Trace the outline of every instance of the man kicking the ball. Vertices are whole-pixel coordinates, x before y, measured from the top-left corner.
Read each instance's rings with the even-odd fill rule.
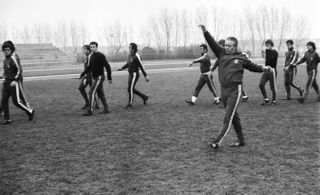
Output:
[[[205,84],[207,84],[209,89],[213,95],[215,104],[219,104],[219,97],[218,97],[216,89],[213,82],[213,78],[212,73],[210,70],[211,65],[210,58],[207,52],[208,52],[208,50],[207,45],[201,43],[200,48],[201,57],[193,61],[189,66],[190,67],[195,63],[200,63],[200,70],[201,74],[197,85],[193,95],[190,100],[186,100],[187,103],[191,105],[194,105],[201,90]]]
[[[264,67],[258,65],[253,63],[246,55],[241,52],[237,51],[238,41],[235,37],[230,37],[226,39],[225,47],[224,48],[220,46],[206,29],[205,25],[199,25],[202,30],[205,38],[210,47],[218,59],[218,68],[219,80],[221,84],[221,99],[223,103],[225,110],[224,121],[218,136],[214,141],[209,143],[209,146],[215,149],[219,148],[223,139],[231,127],[231,123],[233,125],[238,137],[238,141],[230,146],[237,147],[244,146],[245,144],[244,137],[242,132],[242,128],[239,115],[237,109],[242,93],[242,84],[244,68],[256,72],[263,72],[263,70],[268,70],[268,68]]]

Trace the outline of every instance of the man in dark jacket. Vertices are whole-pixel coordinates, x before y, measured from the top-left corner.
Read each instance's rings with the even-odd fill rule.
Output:
[[[317,101],[320,101],[320,97],[319,86],[318,86],[316,78],[317,74],[317,69],[318,65],[320,62],[320,58],[317,52],[316,53],[316,48],[315,43],[310,41],[310,42],[307,43],[307,46],[308,50],[301,59],[297,63],[293,64],[293,67],[295,67],[305,62],[306,62],[307,66],[306,66],[308,77],[308,79],[305,88],[305,92],[303,96],[304,97],[298,98],[298,100],[300,103],[304,103],[305,100],[308,96],[309,92],[309,88],[312,86],[315,90],[318,96]]]
[[[276,70],[278,56],[278,52],[274,49],[273,50],[274,45],[272,40],[268,39],[265,43],[266,49],[265,66],[269,67],[270,71],[265,71],[262,75],[260,81],[259,87],[263,96],[264,99],[261,105],[265,105],[269,103],[270,100],[268,99],[265,87],[266,82],[270,81],[270,86],[272,93],[272,100],[271,105],[276,105],[276,93],[277,89],[276,86],[277,68]]]
[[[142,98],[143,102],[144,106],[145,105],[149,97],[136,89],[135,88],[136,84],[140,77],[139,70],[141,70],[143,75],[144,75],[146,82],[149,82],[149,78],[142,65],[141,58],[139,54],[138,53],[138,48],[137,44],[133,43],[129,43],[129,50],[130,54],[128,55],[128,59],[126,64],[117,71],[121,71],[125,69],[128,69],[129,74],[128,81],[128,86],[129,100],[127,106],[126,104],[126,108],[131,108],[133,103],[134,95],[135,94]]]
[[[15,53],[15,47],[12,41],[5,41],[2,46],[2,50],[5,56],[3,63],[3,68],[4,72],[3,75],[4,79],[2,93],[1,107],[0,110],[3,110],[4,114],[4,122],[0,123],[6,125],[11,123],[9,112],[9,99],[11,95],[12,97],[13,103],[19,108],[24,111],[28,114],[29,121],[32,121],[34,116],[35,111],[30,106],[26,98],[22,82],[23,82],[22,69],[20,62],[19,56]]]
[[[239,115],[237,109],[242,93],[242,84],[244,68],[256,72],[263,72],[263,70],[267,70],[270,68],[263,67],[253,63],[246,55],[241,52],[237,51],[238,40],[234,37],[230,37],[226,39],[225,47],[224,48],[219,45],[210,34],[203,25],[199,25],[204,34],[205,39],[216,56],[218,61],[218,70],[219,78],[221,85],[221,99],[225,108],[224,122],[217,138],[211,143],[209,143],[209,146],[215,149],[219,148],[219,146],[227,133],[231,127],[231,123],[233,125],[238,137],[238,141],[230,146],[237,147],[245,145],[243,133]]]
[[[294,49],[293,44],[294,44],[293,40],[289,39],[291,40],[287,40],[286,43],[288,50],[289,51],[285,52],[284,78],[286,93],[286,98],[282,99],[285,100],[291,100],[291,87],[297,89],[300,94],[300,97],[302,97],[303,93],[304,90],[294,84],[293,85],[294,75],[298,74],[297,73],[297,68],[292,66],[293,64],[297,62],[299,56],[298,51]]]
[[[100,113],[110,113],[109,109],[105,96],[103,88],[103,83],[105,79],[104,71],[104,67],[105,68],[107,72],[107,77],[110,85],[112,83],[111,70],[110,66],[104,54],[98,51],[98,43],[96,42],[91,42],[90,44],[90,48],[92,53],[90,57],[89,66],[81,73],[80,78],[81,78],[90,72],[91,72],[92,76],[92,85],[90,86],[89,97],[89,106],[86,113],[84,113],[84,116],[88,116],[92,115],[94,100],[94,96],[96,92],[101,101],[104,107],[104,111]]]

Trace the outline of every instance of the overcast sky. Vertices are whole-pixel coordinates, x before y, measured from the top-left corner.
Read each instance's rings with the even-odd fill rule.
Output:
[[[85,24],[89,23],[97,25],[103,21],[110,21],[119,20],[124,23],[130,23],[134,26],[143,26],[146,17],[164,7],[178,9],[185,9],[191,12],[197,7],[202,6],[209,6],[216,5],[230,11],[243,11],[247,6],[256,7],[264,5],[279,7],[284,7],[297,17],[305,17],[311,25],[310,38],[320,38],[320,4],[318,0],[91,0],[93,1],[85,0],[0,0],[1,13],[0,22],[20,24],[31,24],[37,22],[41,22],[52,23],[61,20],[84,22]]]

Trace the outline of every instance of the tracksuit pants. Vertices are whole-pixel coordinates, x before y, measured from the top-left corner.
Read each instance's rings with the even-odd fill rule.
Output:
[[[98,76],[97,78],[93,78],[92,81],[92,85],[90,86],[89,95],[89,104],[88,111],[91,112],[93,111],[94,101],[95,95],[96,93],[98,97],[101,101],[104,107],[104,110],[108,110],[108,106],[104,92],[103,88],[103,84],[105,77],[103,76]]]
[[[27,113],[28,115],[32,114],[33,109],[30,107],[28,102],[27,101],[24,91],[22,81],[15,81],[9,82],[5,81],[3,84],[2,95],[1,106],[1,110],[3,110],[4,114],[4,119],[6,120],[10,120],[9,107],[9,98],[12,97],[12,100],[15,106],[16,106]]]
[[[300,92],[301,92],[301,88],[294,84],[293,85],[294,75],[295,73],[293,72],[297,71],[293,68],[289,68],[288,70],[284,72],[284,82],[287,95],[288,98],[291,98],[291,87],[295,88],[296,89]]]
[[[276,78],[277,74],[276,69],[272,68],[271,69],[271,70],[267,72],[263,72],[261,77],[259,87],[263,96],[264,99],[268,99],[265,87],[266,82],[269,81],[271,90],[272,92],[272,101],[275,101],[276,99],[276,90],[277,92],[276,83]]]
[[[211,75],[205,74],[201,74],[201,76],[200,77],[193,96],[198,97],[199,94],[204,85],[207,84],[208,87],[211,92],[216,99],[217,95],[217,92],[212,79]]]
[[[313,87],[315,90],[318,96],[319,97],[320,97],[319,88],[319,86],[318,86],[316,78],[317,74],[317,69],[313,69],[311,70],[307,70],[308,78],[305,88],[305,92],[303,97],[306,99],[308,96],[310,87]]]
[[[87,76],[82,78],[78,88],[81,94],[85,101],[85,104],[87,105],[91,104],[89,102],[89,99],[86,92],[85,88],[89,85],[91,88],[92,82],[92,78],[91,76]],[[95,106],[99,106],[98,99],[97,95],[95,93],[94,98],[94,104]]]
[[[128,90],[127,88],[129,95],[129,100],[128,104],[132,104],[133,103],[134,95],[135,94],[142,98],[144,101],[147,97],[147,96],[139,91],[135,89],[136,84],[139,79],[140,76],[139,72],[131,72],[133,73],[129,73],[128,80]]]
[[[239,115],[237,111],[238,106],[241,99],[242,93],[242,86],[240,83],[239,85],[235,85],[230,87],[225,87],[221,86],[221,96],[225,111],[223,124],[218,136],[215,140],[214,142],[220,144],[230,129],[232,124],[234,128],[238,138],[239,142],[244,142],[244,136],[243,136],[241,123]]]

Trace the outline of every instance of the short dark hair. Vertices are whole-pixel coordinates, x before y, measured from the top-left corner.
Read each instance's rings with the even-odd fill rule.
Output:
[[[238,46],[238,42],[237,38],[233,37],[229,37],[226,39],[234,42],[236,47]]]
[[[314,50],[316,50],[316,47],[314,42],[310,41],[307,43],[307,46],[309,46],[313,47]]]
[[[5,48],[10,48],[10,49],[13,53],[15,51],[15,47],[12,41],[10,40],[6,41],[2,44],[2,50],[3,52]]]
[[[267,39],[269,40],[266,40],[265,45],[270,44],[273,48],[274,46],[274,44],[272,40],[271,39]]]
[[[286,44],[290,44],[293,45],[294,44],[293,40],[290,39],[286,41]]]
[[[136,43],[130,43],[129,46],[131,46],[134,51],[137,52],[138,51],[138,47]]]
[[[91,45],[86,45],[88,44],[84,45],[83,44],[83,48],[88,49],[86,50],[91,51],[90,46]]]
[[[92,43],[91,41],[89,45],[96,45],[96,47],[98,47],[98,43],[94,41],[92,41]]]
[[[224,39],[220,39],[218,42],[219,45],[223,47],[225,46],[225,40]]]
[[[201,44],[200,47],[201,47],[207,51],[208,51],[208,48],[206,44]]]

